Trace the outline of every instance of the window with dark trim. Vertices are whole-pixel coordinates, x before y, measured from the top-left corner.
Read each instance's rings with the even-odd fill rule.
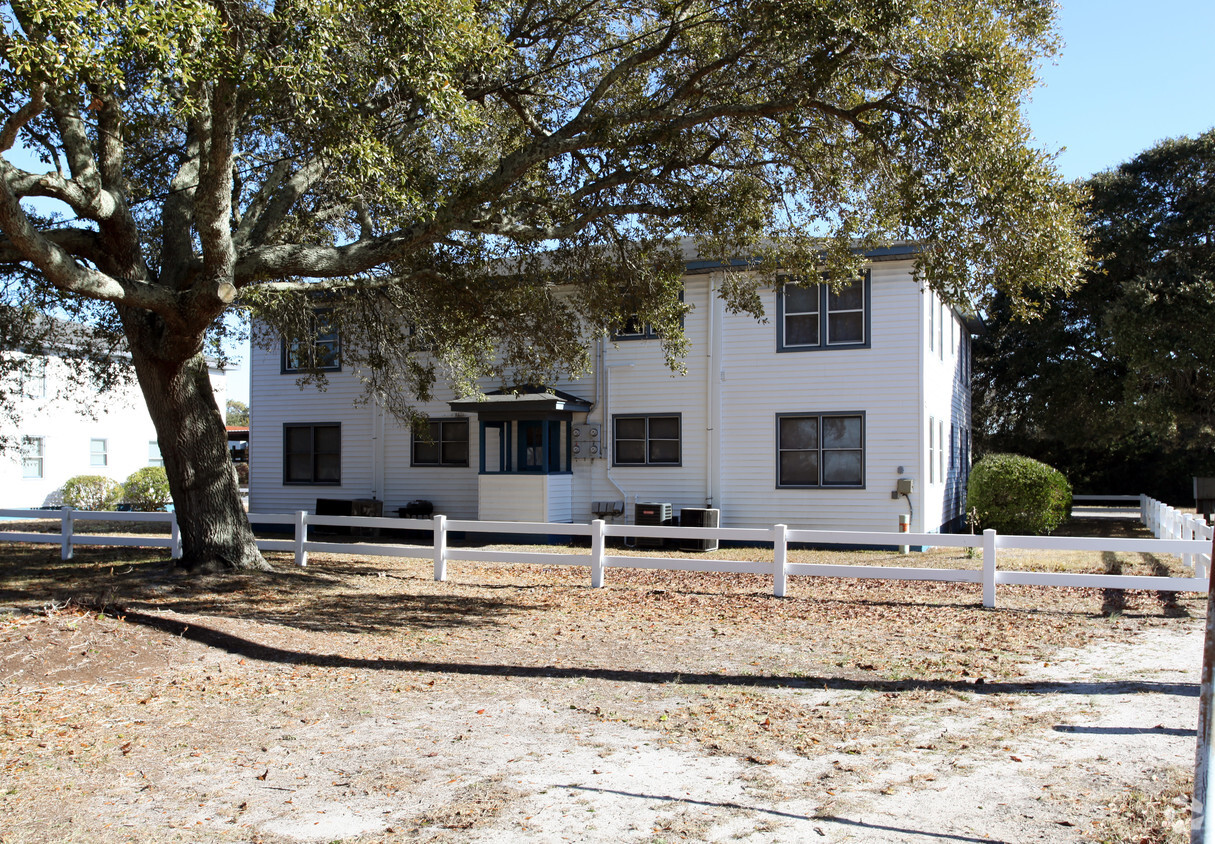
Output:
[[[849,285],[833,288],[826,284],[799,284],[787,279],[778,289],[777,298],[778,350],[783,351],[798,351],[845,347],[867,347],[869,343],[869,281],[867,275]]]
[[[681,465],[681,416],[677,414],[657,415],[620,415],[614,417],[613,464],[622,466],[639,465]]]
[[[324,423],[320,424],[285,424],[283,437],[284,447],[283,465],[284,469],[284,484],[340,485],[341,465],[341,423]]]
[[[429,420],[428,425],[429,438],[423,435],[422,431],[415,428],[412,440],[412,466],[444,466],[467,467],[469,463],[469,429],[468,418],[462,418]]]
[[[864,483],[864,415],[857,413],[790,414],[777,414],[777,486],[797,488],[841,487],[862,487]]]
[[[619,329],[612,333],[612,340],[617,341],[652,339],[659,339],[662,335],[650,324],[643,321],[638,316],[634,315],[627,318]],[[679,298],[680,303],[684,302],[684,291],[680,289]],[[679,324],[684,325],[682,316]]]
[[[317,310],[311,316],[311,337],[306,340],[290,341],[286,338],[282,339],[281,358],[281,369],[283,373],[292,373],[314,369],[322,371],[339,371],[341,367],[341,345],[340,334],[332,323],[329,310]]]

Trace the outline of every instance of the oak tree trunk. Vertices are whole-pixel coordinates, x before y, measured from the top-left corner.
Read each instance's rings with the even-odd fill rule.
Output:
[[[236,473],[229,457],[226,428],[211,385],[208,366],[200,347],[183,356],[165,353],[149,329],[146,315],[135,321],[125,314],[124,325],[138,380],[155,427],[180,530],[183,554],[179,564],[189,571],[271,570],[258,550],[241,498]]]

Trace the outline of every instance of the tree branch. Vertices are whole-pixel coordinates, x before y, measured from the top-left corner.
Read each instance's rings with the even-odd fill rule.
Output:
[[[19,253],[22,259],[32,264],[56,287],[65,292],[153,311],[169,319],[175,319],[175,300],[162,288],[136,280],[121,280],[80,264],[60,245],[38,231],[20,206],[19,199],[9,187],[8,172],[13,167],[0,157],[0,229],[8,233],[10,248]]]
[[[45,95],[46,87],[45,83],[40,83],[35,86],[31,94],[30,100],[21,106],[18,111],[6,120],[0,132],[0,153],[9,151],[16,142],[20,130],[45,109]]]

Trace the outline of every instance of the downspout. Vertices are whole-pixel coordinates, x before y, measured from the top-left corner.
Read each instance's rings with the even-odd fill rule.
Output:
[[[620,363],[618,364],[605,364],[603,368],[604,374],[604,379],[602,415],[604,434],[602,448],[610,438],[609,424],[610,420],[610,391],[611,387],[610,370],[614,368],[632,368],[634,363]],[[625,511],[624,516],[626,525],[628,521],[628,508],[629,496],[625,489],[613,478],[611,471],[611,465],[610,461],[605,464],[606,468],[605,473],[608,480],[620,493],[624,501]],[[602,459],[608,460],[606,456]]]
[[[709,275],[708,294],[708,319],[706,345],[705,399],[706,441],[705,507],[714,508],[715,493],[719,488],[720,463],[718,459],[720,444],[721,406],[720,374],[721,366],[721,326],[717,323],[721,317],[717,293],[718,285],[717,272]]]
[[[917,462],[920,468],[920,481],[917,485],[919,492],[912,492],[921,503],[920,512],[921,524],[917,527],[914,516],[915,509],[909,496],[908,504],[911,515],[910,532],[927,532],[927,526],[923,519],[929,492],[928,487],[929,469],[928,462],[932,456],[926,452],[926,429],[928,417],[926,399],[926,371],[929,364],[927,345],[932,328],[928,328],[928,335],[924,331],[928,324],[925,318],[935,306],[933,293],[931,287],[921,283],[921,305],[918,322],[921,329],[917,351],[917,357],[920,363],[918,367],[918,404],[920,408],[916,449],[918,457]],[[928,311],[924,311],[925,303],[926,299]]]
[[[383,412],[377,397],[373,394],[371,399],[372,419],[371,453],[373,470],[371,494],[373,499],[382,498],[385,473],[384,464],[385,460],[384,445],[384,423]]]

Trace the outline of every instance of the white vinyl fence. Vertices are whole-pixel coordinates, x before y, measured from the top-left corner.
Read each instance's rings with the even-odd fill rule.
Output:
[[[57,535],[40,532],[6,532],[0,529],[0,542],[37,543],[60,544],[62,560],[72,559],[72,547],[86,545],[132,547],[161,547],[170,549],[171,556],[175,559],[181,558],[181,542],[175,514],[171,512],[147,512],[81,511],[65,506],[59,510],[34,509],[30,510],[0,509],[0,518],[37,520],[54,519],[60,521],[60,531]],[[135,535],[131,536],[87,534],[75,534],[76,521],[96,521],[138,523],[164,523],[169,525],[170,536]]]
[[[599,519],[587,524],[533,523],[450,520],[445,517],[407,520],[385,517],[316,516],[303,511],[292,514],[249,514],[251,524],[285,526],[293,538],[258,539],[260,550],[293,552],[296,565],[307,566],[309,551],[433,560],[435,580],[446,580],[449,563],[470,562],[588,566],[591,587],[602,587],[609,568],[657,569],[771,575],[774,596],[784,597],[789,576],[806,576],[981,583],[984,607],[995,607],[997,585],[1026,585],[1178,591],[1207,591],[1212,529],[1202,520],[1183,514],[1145,497],[1140,500],[1142,517],[1158,538],[1041,537],[1001,535],[989,529],[981,535],[796,530],[780,524],[760,529],[670,527],[608,524]],[[76,512],[66,507],[53,516],[47,511],[0,510],[0,518],[57,518],[61,523],[60,534],[0,532],[0,542],[61,543],[63,559],[69,559],[74,545],[167,547],[175,557],[182,553],[174,513]],[[1193,574],[1187,578],[999,570],[998,556],[1000,549],[1064,550],[1178,555]],[[973,570],[914,567],[789,563],[787,553],[790,542],[821,546],[934,546],[982,548],[981,567]],[[652,538],[678,542],[691,539],[711,539],[772,546],[773,562],[621,555],[609,554],[608,538]],[[589,537],[589,550],[542,552],[497,551],[448,545],[448,534],[454,531],[474,534]],[[427,545],[382,542],[317,540],[309,537],[310,527],[347,527],[357,532],[407,530],[432,534]],[[158,521],[170,523],[170,537],[74,534],[75,520]]]

